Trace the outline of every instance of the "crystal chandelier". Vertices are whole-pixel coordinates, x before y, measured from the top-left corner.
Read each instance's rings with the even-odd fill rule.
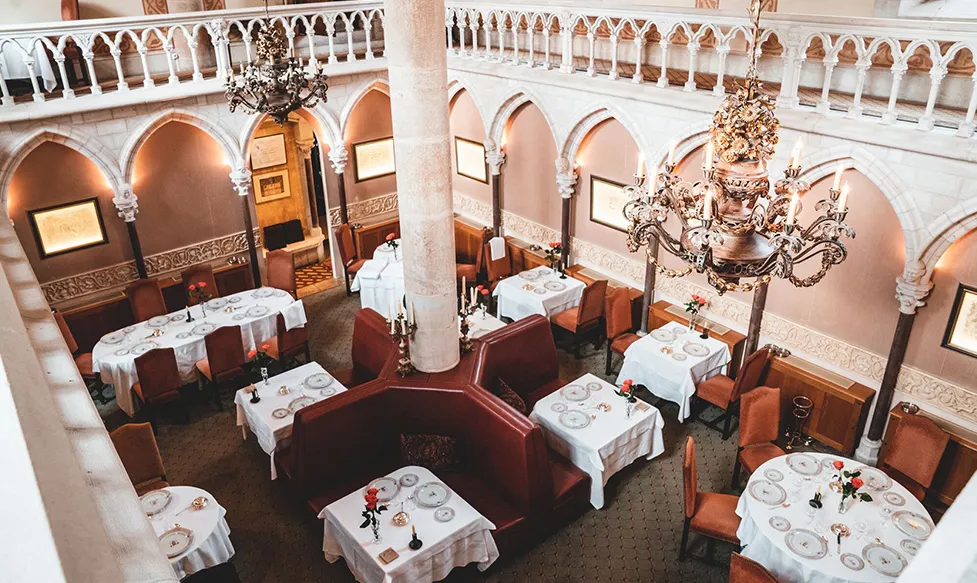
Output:
[[[239,105],[251,113],[266,113],[281,127],[290,113],[302,107],[314,107],[321,98],[325,102],[327,92],[326,75],[322,73],[318,61],[306,68],[301,59],[296,59],[289,48],[284,37],[271,21],[268,14],[268,4],[265,0],[265,18],[259,27],[256,45],[256,58],[246,66],[242,64],[239,76],[229,76],[225,88],[225,96],[229,103],[230,112],[234,112]]]
[[[674,145],[662,172],[647,182],[641,162],[633,184],[625,189],[629,199],[624,212],[631,224],[628,233],[628,246],[631,253],[657,240],[658,245],[687,264],[683,269],[673,270],[660,265],[649,249],[648,260],[665,277],[682,277],[694,271],[706,274],[710,284],[721,294],[730,291],[752,291],[778,277],[791,281],[795,286],[808,287],[817,284],[832,266],[842,263],[848,255],[841,236],[853,238],[856,232],[844,222],[847,214],[848,184],[841,185],[843,168],[838,167],[829,196],[814,206],[822,214],[805,228],[796,221],[802,207],[801,198],[811,186],[800,178],[801,143],[795,146],[783,178],[775,182],[772,194],[766,165],[778,142],[779,120],[774,116],[774,102],[761,92],[756,66],[760,39],[760,0],[754,0],[751,9],[753,36],[746,85],[727,97],[715,114],[705,152],[702,181],[688,183],[675,174]],[[806,278],[794,274],[795,265],[820,257],[821,269]],[[682,230],[673,236],[665,223],[674,214]]]

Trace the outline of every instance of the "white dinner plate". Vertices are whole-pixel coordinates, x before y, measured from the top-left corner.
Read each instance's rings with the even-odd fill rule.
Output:
[[[590,391],[585,387],[575,384],[570,384],[560,389],[560,393],[567,401],[578,402],[584,401],[590,397]]]
[[[539,272],[531,271],[523,271],[518,274],[519,277],[528,281],[533,281],[537,280],[540,276]]]
[[[194,326],[191,332],[196,335],[200,336],[204,336],[215,330],[218,327],[212,323],[206,322]]]
[[[799,474],[807,476],[811,476],[819,474],[822,470],[822,466],[818,462],[813,456],[803,453],[790,454],[786,458],[786,463],[790,469]]]
[[[167,507],[171,500],[171,495],[169,491],[164,489],[158,489],[149,492],[140,497],[140,504],[143,511],[147,516],[151,516],[157,514]]]
[[[661,329],[662,328],[652,331],[649,335],[660,342],[669,343],[673,342],[676,338],[675,333],[670,329]]]
[[[785,542],[788,549],[798,556],[807,559],[820,559],[827,555],[828,550],[828,546],[825,539],[810,530],[797,528],[789,531],[785,536]]]
[[[293,413],[316,402],[312,397],[306,396],[300,396],[293,400],[288,404],[288,410]]]
[[[136,356],[140,356],[153,349],[157,348],[157,343],[150,341],[137,344],[130,349],[130,353]]]
[[[270,308],[266,306],[262,305],[257,305],[249,308],[246,313],[249,317],[256,318],[264,316],[270,313]]]
[[[767,480],[755,480],[750,482],[748,489],[750,496],[762,503],[771,506],[782,504],[786,499],[786,492],[782,487],[775,483]]]
[[[860,478],[862,479],[867,489],[880,492],[890,489],[893,484],[892,479],[886,474],[877,468],[866,466],[859,466],[852,471],[861,472]]]
[[[532,290],[534,294],[541,295],[545,295],[547,292],[547,290],[543,288],[537,287]]]
[[[418,487],[414,494],[415,500],[419,506],[431,508],[440,508],[450,499],[451,491],[445,484],[438,482],[428,482]]]
[[[380,503],[386,503],[393,499],[399,491],[400,487],[398,480],[388,476],[374,479],[364,490],[365,492],[372,488],[378,489],[377,498]]]
[[[112,345],[118,344],[124,340],[127,334],[121,331],[117,331],[107,334],[102,337],[101,342]]]
[[[239,296],[235,296],[228,298],[228,302],[232,304],[240,303],[239,302],[243,299]]]
[[[891,491],[888,491],[883,494],[883,500],[891,505],[896,506],[904,506],[906,501],[903,496],[895,492]]]
[[[399,484],[403,487],[411,487],[415,486],[419,482],[419,478],[416,474],[412,473],[406,473],[400,477]]]
[[[169,317],[169,321],[172,322],[181,322],[186,320],[186,314],[183,312],[179,312]]]
[[[256,290],[251,294],[253,298],[257,298],[258,299],[271,297],[274,293],[274,290],[269,288],[261,288]]]
[[[544,286],[547,290],[555,292],[564,291],[566,288],[566,284],[562,282],[558,281],[549,281],[544,283]]]
[[[328,373],[317,373],[307,377],[303,380],[303,384],[310,389],[322,389],[330,385],[334,379]]]
[[[176,338],[179,339],[186,339],[192,336],[193,335],[189,332],[183,331],[185,332],[180,332],[176,334]]]
[[[900,542],[900,547],[904,552],[910,556],[914,556],[918,553],[921,548],[921,544],[919,541],[911,539],[905,539]]]
[[[688,357],[684,354],[680,353],[672,353],[671,356],[672,359],[679,362],[685,361]]]
[[[215,310],[225,307],[228,303],[227,299],[223,298],[214,298],[206,302],[207,308]]]
[[[590,424],[591,420],[590,416],[578,410],[569,410],[560,414],[558,419],[560,424],[571,429],[581,429],[586,427]]]
[[[567,404],[560,402],[556,402],[551,405],[551,410],[555,412],[560,413],[567,411]]]
[[[159,538],[161,548],[168,558],[173,558],[187,551],[192,544],[193,540],[193,532],[185,527],[177,526],[160,535]]]
[[[333,387],[328,387],[324,389],[320,389],[319,392],[323,397],[330,397],[336,394],[337,390]]]
[[[435,510],[434,517],[436,521],[443,523],[451,521],[455,515],[455,511],[450,507],[442,507]]]
[[[854,571],[858,571],[864,569],[864,562],[861,557],[851,553],[845,553],[840,556],[840,560],[845,567]]]
[[[892,514],[892,522],[899,530],[907,535],[920,540],[926,540],[932,533],[934,527],[928,518],[917,513],[906,510],[900,510]]]
[[[862,556],[869,566],[878,572],[884,575],[894,577],[900,575],[903,570],[907,565],[906,559],[896,550],[883,544],[875,543],[870,543],[862,549]]]
[[[783,481],[784,477],[783,473],[776,469],[770,468],[763,472],[764,477],[774,482],[778,482]]]
[[[129,354],[130,354],[130,350],[127,348],[120,348],[114,352],[115,357],[116,356],[125,356]]]
[[[692,356],[701,357],[708,356],[710,352],[709,348],[704,345],[694,342],[688,342],[682,346],[683,351]]]
[[[780,532],[786,532],[790,530],[791,524],[788,519],[780,516],[773,516],[769,519],[768,523],[772,528]]]
[[[594,392],[602,390],[603,386],[600,382],[588,382],[585,386],[586,389],[592,392]]]
[[[247,318],[247,314],[234,314],[236,315],[232,316],[232,320],[237,321],[243,320]]]
[[[282,419],[287,417],[292,413],[288,409],[282,408],[277,408],[271,412],[273,418],[278,419]]]
[[[170,322],[169,316],[156,316],[147,320],[147,327],[152,328],[159,328],[164,326]]]

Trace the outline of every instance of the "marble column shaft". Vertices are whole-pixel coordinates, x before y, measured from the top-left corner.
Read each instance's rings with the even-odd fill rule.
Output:
[[[386,0],[385,5],[385,54],[388,60],[391,109],[396,159],[401,234],[403,249],[406,301],[414,306],[418,329],[410,345],[413,365],[422,372],[439,372],[453,368],[459,362],[454,229],[448,109],[446,48],[444,37],[445,6],[443,0]]]

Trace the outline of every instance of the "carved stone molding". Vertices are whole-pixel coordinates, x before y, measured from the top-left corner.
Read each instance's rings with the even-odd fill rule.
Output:
[[[364,220],[376,215],[394,212],[399,210],[397,193],[391,193],[371,198],[366,200],[353,203],[347,205],[349,219],[350,223]],[[341,222],[339,206],[330,208],[330,220],[332,225],[337,225]]]

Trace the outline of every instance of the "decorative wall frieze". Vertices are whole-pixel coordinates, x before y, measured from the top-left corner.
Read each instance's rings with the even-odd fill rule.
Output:
[[[351,223],[365,220],[377,215],[389,213],[397,212],[399,208],[398,203],[398,197],[396,192],[388,194],[382,195],[365,200],[348,204],[347,207],[349,219]],[[339,206],[329,208],[331,225],[336,225],[341,224]]]
[[[852,374],[865,383],[877,389],[882,378],[887,360],[885,356],[877,354],[766,311],[761,333],[765,339],[838,372]],[[896,391],[913,400],[950,414],[964,421],[977,424],[977,393],[904,364],[898,379]],[[679,303],[694,293],[708,298],[709,303],[702,315],[742,331],[747,330],[751,309],[749,304],[734,299],[731,295],[719,296],[714,290],[698,286],[685,279],[657,277],[656,292],[673,303]],[[644,263],[636,258],[623,255],[578,238],[571,238],[574,261],[641,289],[643,288]],[[559,231],[508,212],[502,212],[506,233],[540,245],[560,239]],[[455,194],[455,210],[460,213],[488,225],[491,211],[490,206],[463,195]]]
[[[121,288],[139,278],[134,260],[40,284],[48,304],[59,303],[97,293]],[[244,231],[145,257],[149,277],[157,277],[199,263],[214,261],[247,252],[247,240]]]

